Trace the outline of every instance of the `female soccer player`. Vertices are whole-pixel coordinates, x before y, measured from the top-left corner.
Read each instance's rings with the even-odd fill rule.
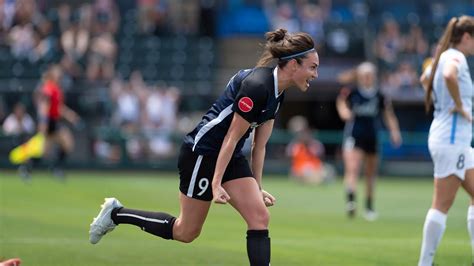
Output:
[[[73,150],[74,142],[71,132],[68,128],[60,125],[60,119],[64,118],[72,124],[77,124],[80,119],[76,113],[64,104],[64,99],[63,92],[60,85],[60,81],[62,77],[62,68],[58,65],[51,65],[43,77],[43,83],[41,88],[40,88],[38,100],[38,115],[39,121],[38,130],[46,136],[45,147],[45,155],[51,152],[53,143],[59,143],[59,152],[53,164],[53,174],[59,177],[63,177],[64,173],[61,167],[68,154]]]
[[[310,87],[310,81],[318,77],[319,58],[312,38],[306,33],[289,34],[284,28],[267,33],[265,49],[256,67],[252,69],[241,70],[231,78],[224,92],[211,107],[194,130],[185,136],[181,149],[178,164],[180,179],[180,202],[181,210],[178,218],[166,213],[127,209],[116,198],[106,198],[100,212],[91,224],[90,231],[90,242],[94,244],[100,241],[101,237],[120,224],[133,224],[154,235],[187,243],[198,238],[212,202],[222,204],[230,203],[241,215],[247,224],[247,253],[251,265],[270,265],[270,240],[268,231],[269,213],[266,207],[274,205],[275,199],[271,194],[262,189],[262,172],[265,154],[265,146],[271,134],[275,117],[283,100],[285,89],[296,88],[304,92]],[[250,165],[241,150],[245,140],[254,129],[254,133]],[[272,62],[276,63],[277,67],[270,67]]]
[[[354,217],[356,209],[356,189],[358,176],[362,162],[365,160],[366,188],[366,207],[365,218],[368,220],[375,220],[377,217],[373,204],[375,179],[377,174],[378,164],[378,140],[377,136],[379,129],[379,116],[383,111],[383,116],[390,133],[392,144],[396,146],[400,145],[401,139],[397,118],[394,114],[391,103],[379,92],[376,82],[376,68],[371,62],[363,62],[357,68],[355,73],[356,75],[357,87],[351,90],[347,89],[342,89],[337,99],[336,106],[341,119],[346,122],[344,133],[343,150],[344,170],[345,168],[344,181],[347,197],[347,212],[350,218]]]
[[[425,73],[420,80],[426,91],[426,96],[425,100],[427,111],[434,105],[434,117],[429,131],[428,146],[434,165],[434,188],[432,204],[426,216],[424,225],[421,251],[418,266],[432,265],[435,252],[445,230],[447,214],[455,198],[458,189],[461,185],[471,198],[471,202],[467,214],[467,225],[474,251],[474,155],[471,147],[472,135],[472,107],[473,85],[466,57],[474,54],[474,17],[469,16],[453,17],[449,22],[439,42],[438,50],[431,68],[430,73]]]

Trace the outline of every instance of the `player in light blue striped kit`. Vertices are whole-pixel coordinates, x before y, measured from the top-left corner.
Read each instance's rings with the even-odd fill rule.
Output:
[[[474,54],[474,17],[468,16],[451,18],[438,45],[438,50],[431,69],[427,69],[420,79],[426,91],[426,107],[428,111],[433,103],[434,109],[434,116],[429,132],[428,145],[434,165],[434,194],[432,204],[426,216],[424,225],[421,251],[418,266],[432,265],[436,250],[445,230],[447,214],[455,198],[458,189],[461,185],[471,198],[471,203],[468,209],[467,218],[467,224],[471,240],[471,244],[474,251],[474,155],[471,147],[472,133],[472,106],[473,86],[466,57]]]

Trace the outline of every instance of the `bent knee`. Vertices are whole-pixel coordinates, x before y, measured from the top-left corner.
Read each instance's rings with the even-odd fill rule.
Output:
[[[269,223],[270,219],[270,214],[267,208],[266,208],[262,210],[258,212],[257,212],[249,219],[248,224],[249,228],[256,229],[264,229],[268,228]]]
[[[190,230],[184,230],[181,232],[176,232],[174,236],[172,237],[176,240],[185,243],[190,243],[199,237],[201,230],[200,228],[194,228]]]

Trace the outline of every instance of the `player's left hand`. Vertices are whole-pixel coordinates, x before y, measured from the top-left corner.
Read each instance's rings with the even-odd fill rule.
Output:
[[[261,190],[264,202],[267,207],[270,207],[274,205],[276,201],[275,197],[273,196],[269,193],[262,189],[263,190]]]
[[[391,140],[392,146],[396,148],[400,147],[402,143],[402,138],[400,134],[400,132],[391,132],[390,136]]]

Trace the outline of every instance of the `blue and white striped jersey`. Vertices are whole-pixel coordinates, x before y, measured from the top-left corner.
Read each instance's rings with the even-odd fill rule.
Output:
[[[451,96],[442,73],[445,66],[448,62],[454,63],[458,69],[458,77],[459,92],[464,110],[471,112],[472,108],[473,86],[468,64],[465,55],[458,50],[451,48],[441,54],[434,78],[433,91],[434,116],[429,133],[429,143],[439,145],[457,145],[466,147],[470,146],[472,138],[472,123],[457,114],[450,111],[455,107],[454,101]]]
[[[224,92],[215,102],[203,117],[201,121],[194,130],[185,136],[184,143],[192,148],[194,152],[204,155],[218,155],[221,146],[224,138],[230,126],[234,113],[237,113],[252,125],[249,128],[242,138],[238,142],[234,152],[234,156],[242,156],[241,150],[245,141],[249,136],[252,130],[259,125],[269,120],[274,119],[284,98],[284,93],[278,94],[278,87],[277,76],[278,68],[259,67],[251,69],[241,70],[231,78]]]

